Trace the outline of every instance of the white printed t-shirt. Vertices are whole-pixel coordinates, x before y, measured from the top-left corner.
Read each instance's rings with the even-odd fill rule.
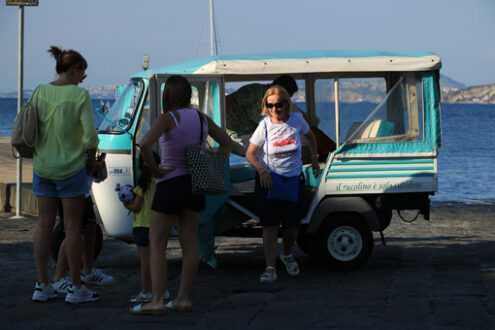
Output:
[[[263,166],[271,171],[283,176],[290,177],[299,175],[302,171],[301,148],[301,141],[300,134],[306,135],[309,130],[309,126],[300,113],[291,113],[287,122],[280,124],[273,124],[268,116],[261,120],[249,141],[259,147],[263,152],[263,156],[260,162]],[[268,146],[265,142],[268,136]],[[267,131],[264,129],[266,124]]]

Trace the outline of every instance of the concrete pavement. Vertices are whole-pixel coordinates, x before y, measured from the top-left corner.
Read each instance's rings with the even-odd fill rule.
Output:
[[[338,272],[297,250],[295,254],[303,271],[298,278],[289,278],[280,262],[278,266],[279,280],[270,284],[260,283],[258,279],[264,267],[261,238],[218,237],[217,242],[218,269],[213,270],[201,265],[192,293],[193,311],[187,313],[171,312],[163,316],[134,316],[128,314],[128,299],[139,291],[139,260],[135,246],[106,237],[97,265],[106,272],[115,276],[118,282],[117,286],[96,288],[102,297],[99,302],[75,306],[64,304],[64,296],[46,303],[32,303],[31,298],[36,278],[31,243],[36,218],[8,219],[0,213],[0,263],[2,270],[0,284],[0,322],[2,329],[26,329],[39,328],[62,329],[160,329],[164,328],[183,329],[193,328],[202,329],[279,329],[367,328],[372,329],[439,329],[462,328],[468,329],[495,328],[495,205],[447,205],[432,208],[431,222],[419,220],[412,224],[404,223],[394,216],[392,224],[385,232],[387,246],[382,246],[379,236],[375,234],[375,248],[369,261],[361,270]],[[172,239],[169,250],[169,288],[173,296],[178,291],[181,260],[177,241]]]

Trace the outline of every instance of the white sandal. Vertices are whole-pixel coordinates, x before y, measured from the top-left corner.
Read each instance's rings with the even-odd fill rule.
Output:
[[[283,264],[284,264],[289,275],[294,276],[295,276],[299,275],[300,271],[300,269],[297,262],[293,256],[292,254],[286,255],[281,254],[280,257],[281,260]],[[290,257],[294,258],[294,261],[290,262],[285,259],[288,258],[292,258]]]
[[[260,277],[260,282],[266,282],[270,283],[275,281],[277,280],[277,276],[275,267],[269,266],[267,266],[265,271]],[[268,271],[271,270],[273,271]]]

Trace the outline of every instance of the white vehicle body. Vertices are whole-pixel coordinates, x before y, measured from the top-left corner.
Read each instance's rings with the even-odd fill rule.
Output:
[[[303,167],[307,185],[307,198],[299,242],[302,249],[309,254],[321,254],[321,249],[337,267],[354,267],[364,263],[372,249],[372,231],[381,232],[389,225],[392,210],[416,210],[429,219],[429,196],[437,191],[437,156],[441,141],[439,70],[441,66],[440,58],[435,53],[349,52],[321,51],[230,56],[214,56],[198,60],[150,70],[132,76],[129,84],[107,114],[99,132],[100,141],[99,150],[105,152],[109,175],[106,181],[93,185],[93,197],[107,233],[111,236],[126,240],[132,240],[132,216],[122,205],[113,191],[116,183],[134,185],[137,179],[136,160],[139,153],[139,141],[161,111],[162,90],[167,77],[174,74],[183,75],[190,81],[196,93],[194,102],[201,111],[207,114],[222,128],[226,129],[226,84],[264,81],[268,83],[281,74],[288,74],[304,84],[305,116],[311,124],[317,125],[320,111],[320,126],[329,121],[337,148],[328,154],[318,178],[313,177],[308,166]],[[253,194],[238,188],[254,178],[254,171],[248,165],[231,165],[228,178],[232,183],[226,195],[207,196],[207,210],[201,214],[201,224],[216,221],[215,233],[221,233],[249,219],[257,219],[256,211],[252,206]],[[346,111],[342,110],[340,87],[356,79],[377,80],[385,87],[379,103],[373,105],[367,113],[347,119],[356,107],[346,103]],[[325,97],[331,101],[330,116],[316,108],[321,105],[319,91],[322,83],[333,92]]]

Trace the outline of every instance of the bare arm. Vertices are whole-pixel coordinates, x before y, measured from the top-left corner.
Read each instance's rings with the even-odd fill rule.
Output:
[[[152,126],[142,139],[140,145],[141,152],[145,161],[152,173],[156,177],[160,177],[174,170],[174,168],[165,169],[157,165],[154,159],[152,152],[152,147],[158,140],[161,134],[175,127],[175,123],[169,113],[163,114],[154,121]]]
[[[208,127],[208,133],[214,140],[220,144],[218,151],[228,156],[230,154],[232,147],[232,141],[229,135],[227,134],[218,126],[207,116],[206,115]]]
[[[259,147],[252,143],[250,143],[245,156],[246,159],[256,171],[257,171],[260,178],[260,183],[264,188],[268,189],[272,186],[271,178],[266,168],[260,163],[256,157],[256,153],[258,152],[259,148]]]
[[[95,157],[96,153],[96,148],[90,148],[86,150],[88,157],[85,162],[85,164],[87,175],[91,176],[93,175],[95,171],[96,159]]]
[[[317,145],[316,138],[314,134],[310,129],[305,135],[308,139],[309,143],[308,146],[310,150],[311,155],[311,159],[313,174],[315,177],[318,176],[320,169],[318,159],[319,155],[317,153]]]

